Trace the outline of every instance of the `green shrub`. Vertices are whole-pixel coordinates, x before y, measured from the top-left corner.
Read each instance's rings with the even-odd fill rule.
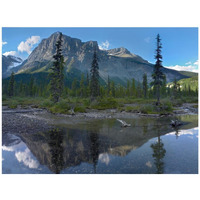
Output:
[[[198,97],[196,96],[197,97],[192,96],[194,97],[190,96],[192,97],[182,97],[182,101],[185,103],[198,103]]]
[[[139,112],[140,110],[140,106],[128,106],[125,108],[126,112]]]
[[[117,109],[119,112],[125,111],[126,110],[125,107],[124,107],[120,105]]]
[[[118,107],[118,105],[117,101],[113,98],[109,97],[110,98],[106,98],[95,100],[92,102],[91,103],[90,107],[94,109],[102,110],[107,109],[113,109]]]
[[[8,107],[12,109],[13,109],[17,108],[18,104],[18,102],[16,100],[12,100],[8,103]]]
[[[39,106],[39,107],[44,108],[48,108],[53,106],[53,102],[49,99],[45,99],[47,100],[42,101]]]
[[[173,105],[171,101],[167,100],[163,100],[160,105],[160,110],[163,111],[172,112],[173,110]],[[181,102],[176,102],[179,103],[181,104]]]
[[[74,108],[74,112],[85,113],[86,112],[86,108],[82,106],[77,106]]]
[[[153,105],[143,105],[143,107],[142,105],[140,109],[141,113],[148,114],[158,114],[158,112],[157,108]]]
[[[88,99],[84,99],[83,101],[83,105],[88,108],[89,108],[90,104],[90,100]]]
[[[2,101],[6,101],[7,99],[7,98],[4,94],[2,97]]]
[[[58,102],[52,106],[50,107],[49,108],[50,112],[55,113],[68,114],[68,112],[70,109],[70,107],[67,101],[65,100],[60,100],[62,101]]]

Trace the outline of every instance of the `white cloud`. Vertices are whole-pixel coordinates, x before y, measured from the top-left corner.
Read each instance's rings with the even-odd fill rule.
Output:
[[[33,45],[37,44],[39,42],[40,38],[40,36],[32,36],[29,38],[24,42],[23,40],[18,46],[18,51],[23,52],[27,52],[29,54],[31,53]]]
[[[37,160],[35,160],[31,157],[31,153],[29,149],[27,147],[26,150],[23,152],[16,152],[15,155],[17,159],[19,162],[23,162],[25,166],[28,166],[30,168],[35,169],[39,167],[39,164]]]
[[[149,160],[147,163],[146,161],[146,166],[150,168],[152,167],[152,164]]]
[[[2,45],[6,45],[8,43],[3,41],[2,40]]]
[[[2,54],[5,56],[12,55],[13,56],[17,56],[17,52],[15,51],[9,51]]]
[[[191,65],[193,63],[190,61],[184,64],[188,65]]]
[[[150,43],[151,37],[147,37],[143,40],[147,43]]]
[[[107,153],[103,153],[99,155],[99,159],[101,162],[106,164],[107,165],[108,165],[110,161],[109,156]]]
[[[108,50],[108,49],[110,45],[109,41],[107,39],[104,43],[103,41],[99,46],[99,49],[104,50]]]
[[[198,129],[194,129],[196,128],[193,129],[181,130],[178,132],[180,136],[181,135],[190,135],[190,136],[198,134]],[[175,135],[176,132],[171,132],[169,133],[165,135]]]
[[[164,66],[167,68],[179,71],[186,71],[197,72],[198,74],[198,60],[194,62],[194,63],[190,61],[186,63],[184,64],[186,65],[180,65],[168,66]]]
[[[14,147],[10,146],[4,146],[6,145],[2,146],[2,150],[5,151],[7,151],[11,152],[15,151]]]
[[[198,65],[194,64],[192,65],[182,66],[178,65],[172,66],[164,66],[167,68],[179,71],[185,71],[198,72]]]
[[[198,65],[198,59],[195,63],[194,61],[194,65]]]

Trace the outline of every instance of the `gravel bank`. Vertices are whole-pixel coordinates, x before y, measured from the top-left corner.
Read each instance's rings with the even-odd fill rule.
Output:
[[[38,118],[36,115],[36,113],[41,112],[46,112],[44,111],[37,111],[32,110],[28,112],[28,110],[26,110],[26,114],[25,115],[23,111],[15,110],[17,111],[15,113],[14,110],[9,111],[11,112],[6,112],[8,111],[7,109],[5,113],[3,109],[2,116],[2,132],[3,134],[8,133],[14,134],[18,133],[18,134],[22,133],[29,134],[41,131],[44,131],[49,129],[53,127],[52,125],[49,125],[48,121],[42,118]]]
[[[8,133],[15,134],[25,133],[26,134],[36,133],[36,132],[49,130],[49,129],[54,127],[55,122],[58,120],[62,120],[66,124],[77,124],[81,122],[96,119],[104,119],[117,118],[121,119],[126,118],[151,117],[161,117],[158,115],[145,115],[140,113],[120,112],[115,109],[105,110],[104,111],[90,110],[86,113],[78,113],[74,115],[68,115],[58,114],[54,115],[44,110],[34,108],[24,109],[20,108],[16,109],[9,109],[3,106],[2,115],[2,134]],[[177,107],[172,115],[180,115],[187,114],[191,115],[194,114],[198,114],[198,108],[194,106],[198,104],[184,104],[180,107]]]

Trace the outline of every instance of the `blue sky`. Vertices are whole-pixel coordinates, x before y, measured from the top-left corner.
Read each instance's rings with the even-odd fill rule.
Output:
[[[106,49],[110,49],[120,47],[124,47],[133,53],[139,55],[153,64],[155,62],[154,58],[156,42],[155,38],[158,33],[160,34],[162,40],[163,50],[162,48],[163,62],[163,66],[178,70],[197,71],[198,67],[198,28],[2,28],[2,53],[6,55],[11,54],[16,55],[24,59],[26,59],[31,52],[39,43],[42,39],[47,38],[53,33],[60,30],[64,34],[73,37],[81,39],[83,42],[91,40],[97,41],[100,47]]]

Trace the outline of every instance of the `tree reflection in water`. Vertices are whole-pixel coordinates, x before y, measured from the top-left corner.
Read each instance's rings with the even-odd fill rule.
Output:
[[[180,134],[180,129],[178,127],[174,128],[174,129],[176,137],[177,140]]]
[[[99,152],[99,137],[98,133],[93,132],[89,134],[90,142],[90,151],[92,158],[94,170],[94,173],[96,173],[96,167],[98,162]]]
[[[64,160],[63,156],[64,150],[62,145],[63,143],[64,136],[62,131],[58,129],[53,129],[49,131],[49,139],[48,143],[50,148],[51,158],[51,169],[54,173],[59,174],[60,172],[63,168],[64,164]]]
[[[163,159],[165,155],[166,151],[164,148],[164,142],[163,144],[161,138],[160,140],[160,136],[158,133],[158,141],[156,143],[152,144],[151,145],[152,150],[153,148],[153,153],[152,155],[154,159],[154,163],[156,167],[157,171],[155,172],[158,174],[163,174],[164,170],[164,164]]]

